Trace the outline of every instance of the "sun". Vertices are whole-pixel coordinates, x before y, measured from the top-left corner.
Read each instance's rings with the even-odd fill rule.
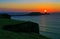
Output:
[[[47,12],[47,10],[44,10],[44,12]]]

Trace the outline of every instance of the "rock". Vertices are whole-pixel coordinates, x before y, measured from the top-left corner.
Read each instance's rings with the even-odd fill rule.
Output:
[[[22,32],[31,33],[32,32],[39,33],[39,25],[37,23],[29,22],[24,22],[26,23],[22,23],[13,25],[6,25],[2,28],[5,30],[16,32]]]
[[[0,14],[0,18],[5,18],[10,19],[11,16],[7,14]]]

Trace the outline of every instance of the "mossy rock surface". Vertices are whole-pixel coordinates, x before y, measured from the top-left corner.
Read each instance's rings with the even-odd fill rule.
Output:
[[[23,32],[28,33],[32,32],[39,33],[39,25],[37,23],[31,22],[23,22],[25,23],[21,23],[12,25],[7,25],[3,26],[3,29],[6,30],[16,32]]]

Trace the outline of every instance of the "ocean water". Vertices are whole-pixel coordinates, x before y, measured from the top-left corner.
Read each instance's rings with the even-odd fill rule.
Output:
[[[39,24],[39,30],[40,32],[39,33],[52,39],[60,39],[60,14],[49,14],[51,15],[47,15],[35,16],[12,16],[11,19],[17,20],[30,21],[34,22]]]

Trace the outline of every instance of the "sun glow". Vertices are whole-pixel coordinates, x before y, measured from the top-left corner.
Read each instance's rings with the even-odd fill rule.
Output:
[[[44,10],[44,12],[47,12],[47,10]]]

